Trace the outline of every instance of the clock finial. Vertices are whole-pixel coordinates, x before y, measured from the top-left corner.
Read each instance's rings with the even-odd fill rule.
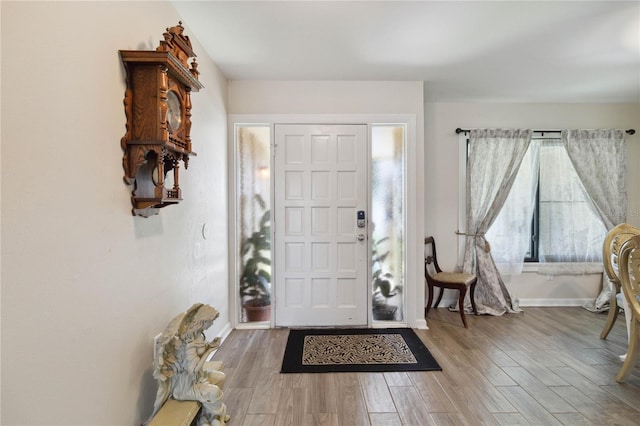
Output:
[[[197,71],[198,64],[195,57],[191,63],[191,67],[190,70],[196,79],[198,79],[199,74],[200,74],[198,70]]]

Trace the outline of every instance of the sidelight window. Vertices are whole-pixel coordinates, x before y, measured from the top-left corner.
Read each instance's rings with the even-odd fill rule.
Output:
[[[270,179],[270,125],[256,125],[244,126],[238,125],[236,129],[236,199],[239,222],[237,238],[239,269],[238,291],[241,305],[239,322],[269,321],[271,309],[271,230]]]
[[[405,197],[405,125],[380,125],[374,124],[372,128],[371,149],[371,211],[372,291],[372,312],[374,320],[404,321],[404,299],[403,295],[405,271]]]

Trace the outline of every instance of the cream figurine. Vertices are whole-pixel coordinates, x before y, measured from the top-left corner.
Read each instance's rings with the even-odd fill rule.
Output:
[[[207,342],[204,331],[211,326],[215,319],[219,316],[219,312],[211,306],[203,304],[194,304],[191,308],[175,317],[165,329],[157,343],[154,376],[158,382],[158,390],[151,419],[158,412],[168,398],[179,400],[197,401],[201,403],[203,408],[197,423],[198,426],[222,426],[230,419],[226,412],[226,407],[222,400],[223,393],[221,389],[225,379],[224,373],[214,369],[208,368],[207,359],[220,343],[218,337],[211,342]]]

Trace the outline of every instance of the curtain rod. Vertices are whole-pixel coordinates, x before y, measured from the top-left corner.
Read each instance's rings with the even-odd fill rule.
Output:
[[[562,131],[560,130],[534,130],[534,132],[541,133],[559,133]],[[467,129],[456,128],[455,132],[458,134],[462,133],[466,133],[470,131],[471,130]],[[629,129],[624,131],[628,134],[631,135],[635,134],[635,129]]]

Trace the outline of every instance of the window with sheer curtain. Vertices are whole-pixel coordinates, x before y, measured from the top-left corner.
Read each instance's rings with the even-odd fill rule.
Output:
[[[597,214],[571,162],[561,139],[533,139],[528,151],[525,156],[512,189],[503,208],[487,233],[496,265],[502,274],[516,274],[522,271],[522,260],[539,263],[539,271],[543,273],[585,273],[601,267],[602,255],[602,242],[606,233],[605,226]]]
[[[576,173],[562,142],[558,140],[544,143],[540,146],[540,167],[538,212],[539,216],[539,236],[538,240],[539,262],[575,262],[582,263],[589,262],[602,263],[602,242],[606,234],[605,226],[595,212],[594,207]]]

